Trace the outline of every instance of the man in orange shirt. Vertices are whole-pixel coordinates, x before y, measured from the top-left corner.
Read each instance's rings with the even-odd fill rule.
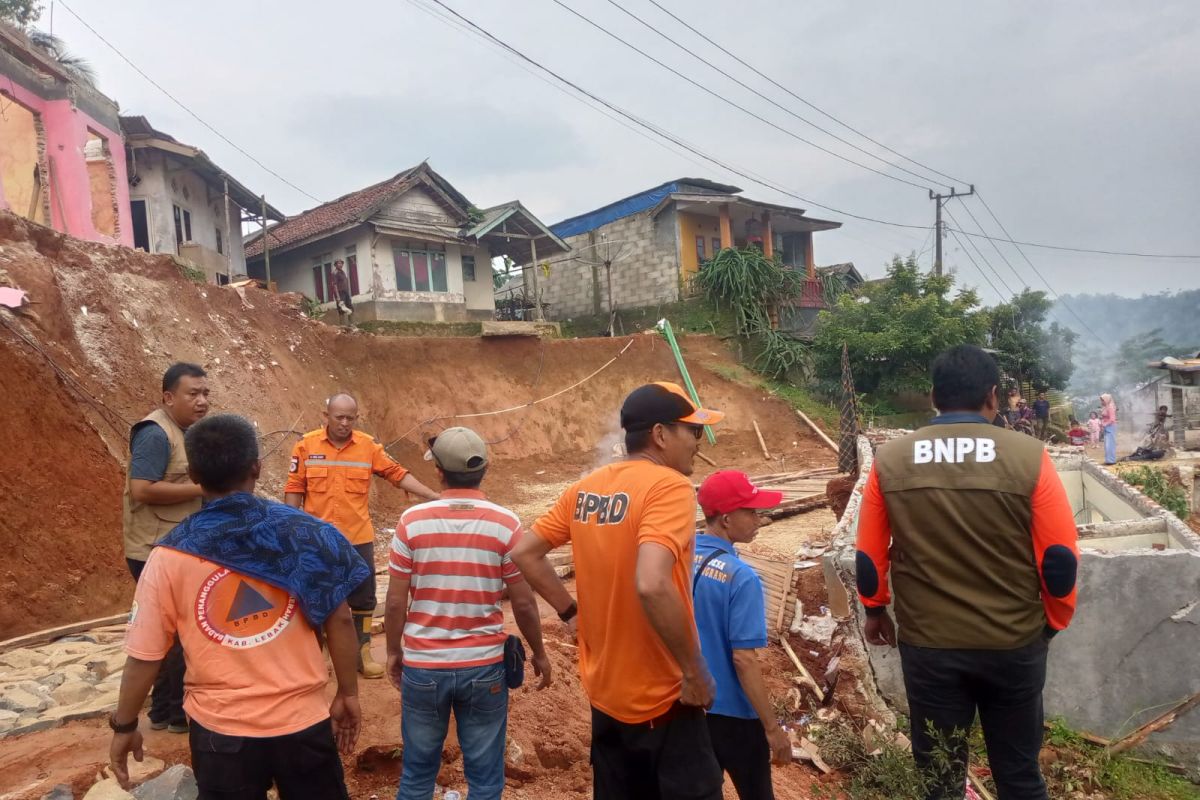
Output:
[[[702,657],[694,619],[691,588],[697,496],[687,476],[691,474],[704,426],[721,421],[722,413],[697,407],[677,384],[655,383],[640,387],[627,397],[620,412],[628,459],[595,470],[567,489],[550,512],[534,523],[531,536],[523,536],[512,557],[530,585],[569,623],[577,614],[581,677],[592,707],[592,760],[595,798],[688,798],[719,800],[723,776],[712,749],[704,713],[714,699],[715,685]],[[557,577],[546,556],[551,549],[569,542],[573,545],[578,606]]]
[[[257,434],[251,423],[236,415],[217,415],[191,425],[185,439],[190,476],[202,489],[206,505],[183,521],[152,549],[138,583],[126,638],[127,657],[117,707],[109,722],[114,732],[109,759],[119,783],[128,787],[128,755],[143,759],[138,713],[177,634],[187,663],[185,709],[190,719],[191,762],[202,798],[263,798],[274,783],[281,800],[327,800],[348,797],[338,751],[352,752],[361,724],[354,663],[358,643],[345,597],[371,571],[337,530],[309,515],[252,494],[260,469]],[[326,699],[327,672],[315,631],[323,629],[338,684],[332,703]]]
[[[323,415],[326,425],[305,435],[293,450],[285,492],[285,504],[307,512],[337,527],[372,569],[372,574],[347,598],[359,633],[359,669],[365,678],[378,679],[384,674],[383,666],[374,661],[370,653],[371,623],[377,601],[374,573],[374,530],[368,508],[370,482],[373,474],[384,478],[394,485],[427,500],[439,499],[439,494],[428,488],[392,459],[374,438],[353,428],[358,416],[357,402],[350,394],[340,393],[328,398]]]

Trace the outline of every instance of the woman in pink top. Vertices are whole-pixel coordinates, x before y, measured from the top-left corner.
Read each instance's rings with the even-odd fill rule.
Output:
[[[1115,404],[1110,394],[1102,394],[1100,398],[1101,404],[1101,413],[1100,422],[1103,428],[1104,439],[1105,465],[1116,464],[1117,411]]]

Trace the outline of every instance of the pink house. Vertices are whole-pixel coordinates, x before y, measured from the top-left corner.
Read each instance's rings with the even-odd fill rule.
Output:
[[[81,239],[113,244],[133,245],[125,148],[120,130],[117,104],[80,79],[17,30],[0,23],[0,208]]]

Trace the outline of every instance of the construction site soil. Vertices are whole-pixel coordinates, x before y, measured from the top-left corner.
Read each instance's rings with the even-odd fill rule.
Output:
[[[495,501],[512,506],[527,523],[550,505],[565,486],[591,468],[612,459],[620,438],[617,411],[624,395],[642,382],[679,379],[672,352],[658,335],[589,339],[385,337],[330,326],[303,316],[299,296],[197,284],[185,278],[171,258],[73,240],[0,211],[0,283],[27,290],[30,302],[18,315],[0,308],[0,438],[13,449],[0,468],[0,639],[125,611],[133,594],[121,546],[121,502],[130,425],[155,407],[163,369],[176,360],[194,361],[208,369],[213,413],[234,412],[250,418],[261,431],[265,466],[259,492],[279,499],[296,435],[320,426],[322,400],[335,391],[350,391],[360,400],[360,427],[387,444],[392,455],[426,483],[433,483],[432,467],[422,460],[425,437],[453,424],[469,424],[491,442],[494,464],[483,487]],[[756,474],[832,466],[834,457],[786,404],[761,390],[725,379],[736,363],[725,343],[715,337],[689,336],[680,340],[685,359],[704,403],[727,412],[716,443],[703,451],[722,467],[737,467]],[[510,792],[512,797],[582,797],[590,795],[588,706],[575,669],[575,654],[555,617],[545,608],[556,684],[544,692],[515,692],[510,721]],[[84,720],[0,743],[0,797],[38,797],[59,781],[85,790],[106,758],[108,733],[102,721]],[[385,681],[361,683],[366,718],[358,752],[345,761],[353,798],[393,792],[399,763],[399,697]],[[833,517],[824,512],[795,527],[779,523],[764,530],[762,546],[792,558],[795,543],[827,535]],[[377,480],[370,497],[380,546],[410,497]],[[776,771],[776,795],[785,800],[807,796],[821,777],[809,766],[792,765]],[[169,763],[187,762],[187,738],[150,731],[147,752]],[[788,657],[776,646],[769,651],[768,686],[781,697],[793,687]],[[462,790],[461,758],[451,735],[441,783]],[[806,610],[823,603],[817,569],[800,583]],[[816,675],[829,657],[794,638],[796,651]],[[753,427],[757,420],[773,459],[765,460]],[[697,480],[713,470],[698,461]],[[468,416],[512,407],[507,413]]]

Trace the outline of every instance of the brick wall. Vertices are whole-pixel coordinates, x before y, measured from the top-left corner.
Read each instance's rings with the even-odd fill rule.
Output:
[[[607,312],[607,287],[604,265],[596,266],[596,281],[594,286],[592,262],[601,262],[605,249],[603,242],[606,235],[614,259],[612,269],[613,303],[618,309],[643,307],[676,302],[680,299],[676,222],[675,212],[671,207],[652,219],[648,213],[637,214],[614,221],[591,232],[565,239],[579,260],[559,260],[552,264],[550,277],[539,273],[539,287],[543,302],[549,303],[548,317],[558,320],[597,313],[597,291],[599,313]]]

